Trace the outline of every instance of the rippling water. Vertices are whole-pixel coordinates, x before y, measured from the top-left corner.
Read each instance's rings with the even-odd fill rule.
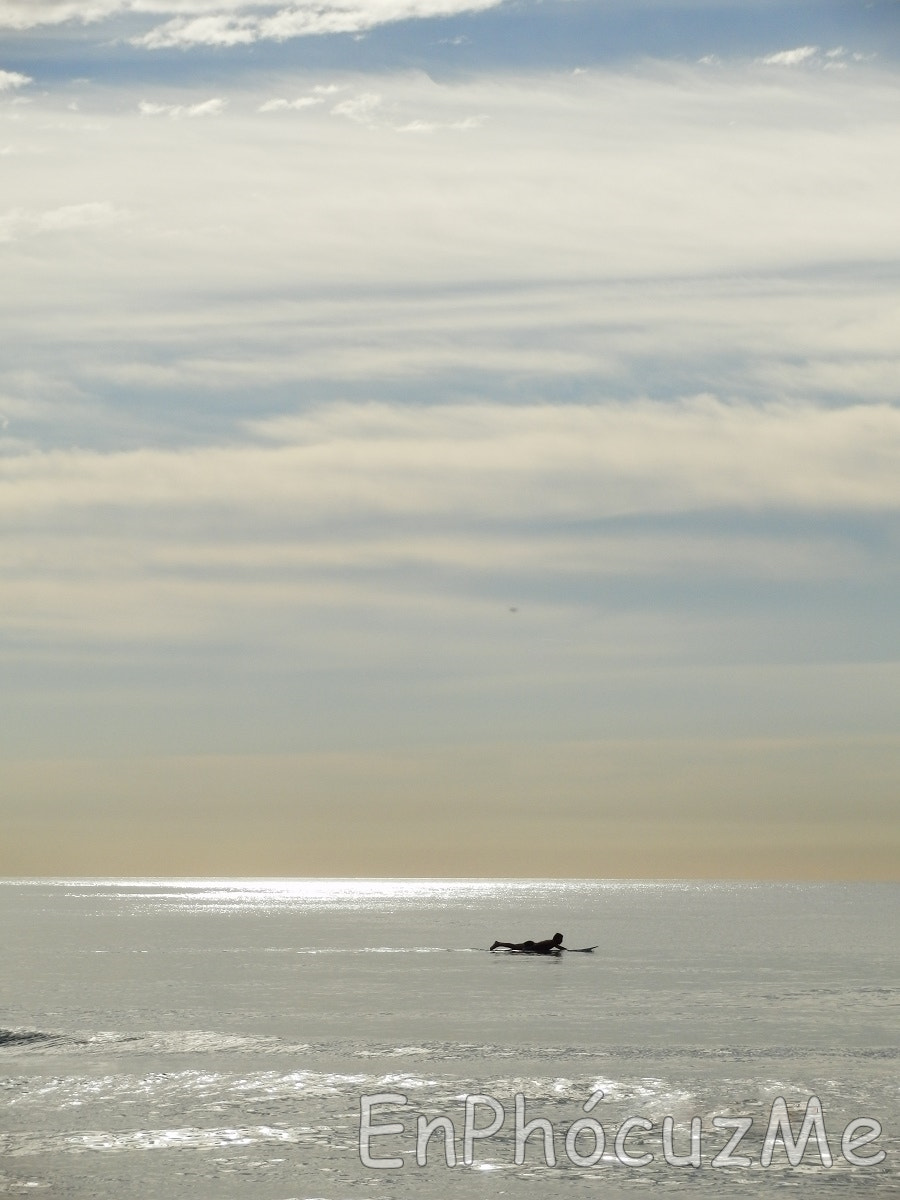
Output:
[[[70,880],[0,883],[3,960],[0,1023],[0,1193],[68,1198],[315,1200],[519,1196],[632,1197],[652,1187],[679,1196],[763,1196],[776,1193],[900,1196],[898,887],[627,882]],[[598,952],[543,959],[486,953],[492,940],[550,936],[558,928],[573,947],[599,943]],[[765,1135],[782,1096],[795,1139],[808,1115],[812,1138],[794,1164],[778,1141],[769,1166],[763,1166]],[[403,1167],[366,1167],[360,1160],[361,1097],[387,1093],[407,1099],[373,1106],[372,1124],[402,1122],[402,1132],[374,1134],[368,1145],[373,1160],[401,1159]],[[458,1165],[448,1168],[441,1135],[430,1139],[425,1166],[416,1164],[416,1119],[449,1118]],[[528,1122],[543,1117],[557,1162],[549,1166],[544,1132],[536,1128],[516,1163],[515,1094]],[[847,1157],[840,1141],[847,1123],[865,1117],[882,1131]],[[477,1129],[506,1114],[495,1134],[471,1141],[472,1164],[463,1163],[467,1095]],[[700,1166],[668,1163],[662,1133],[665,1117],[672,1117],[670,1157],[689,1155],[694,1117]],[[741,1118],[754,1122],[733,1153],[749,1162],[715,1163]]]

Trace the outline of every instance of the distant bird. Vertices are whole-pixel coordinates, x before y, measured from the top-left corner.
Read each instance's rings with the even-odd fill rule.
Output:
[[[512,613],[516,613],[518,612],[518,608],[514,606],[510,606],[509,608],[509,612]]]

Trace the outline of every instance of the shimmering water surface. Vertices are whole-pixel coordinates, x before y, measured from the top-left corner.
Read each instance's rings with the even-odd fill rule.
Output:
[[[0,988],[0,1193],[68,1198],[315,1200],[517,1196],[632,1197],[654,1188],[679,1196],[900,1195],[898,900],[897,886],[535,881],[69,880],[1,883],[2,984]],[[495,1134],[472,1142],[472,1163],[447,1167],[441,1134],[432,1137],[424,1166],[416,1164],[416,1118],[449,1117],[463,1159],[466,1096],[487,1096],[473,1111],[482,1130],[502,1105],[507,1117]],[[807,1110],[816,1117],[833,1161],[825,1167],[815,1135],[794,1165],[778,1141],[770,1166],[763,1165],[764,1138],[777,1097],[783,1097],[797,1137]],[[359,1160],[361,1097],[380,1093],[402,1094],[408,1103],[375,1106],[373,1123],[402,1122],[404,1131],[371,1138],[372,1158],[401,1160],[404,1166],[374,1169]],[[596,953],[540,958],[487,953],[492,940],[549,936],[559,928],[571,947],[599,944]],[[855,1166],[841,1151],[841,1133],[857,1117],[878,1122],[881,1134],[854,1153],[883,1160]],[[536,1129],[516,1163],[515,1094],[524,1097],[526,1121],[545,1117],[557,1162],[548,1165],[543,1131]],[[661,1128],[672,1117],[672,1152],[689,1155],[692,1118],[699,1117],[700,1167],[667,1163]],[[744,1117],[754,1122],[735,1153],[750,1162],[714,1164],[733,1132],[719,1122]],[[565,1141],[577,1120],[602,1126],[606,1145],[595,1163],[596,1125]],[[614,1139],[630,1116],[644,1119],[628,1132],[618,1154]]]

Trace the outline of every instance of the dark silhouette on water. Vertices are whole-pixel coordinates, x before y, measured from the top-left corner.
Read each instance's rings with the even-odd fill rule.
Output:
[[[566,949],[563,945],[563,933],[556,932],[552,938],[539,941],[527,940],[521,943],[514,943],[495,941],[489,949],[492,951],[499,949],[528,954],[540,954],[544,955],[557,954]]]

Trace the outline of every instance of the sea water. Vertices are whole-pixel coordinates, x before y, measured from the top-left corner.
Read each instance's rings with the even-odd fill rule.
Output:
[[[900,1196],[900,1100],[898,1096],[898,886],[619,881],[153,880],[8,881],[0,885],[0,1194],[105,1200],[360,1200],[523,1197],[716,1196]],[[595,952],[536,957],[488,952],[492,941],[549,937],[559,929],[573,949],[596,944]]]

